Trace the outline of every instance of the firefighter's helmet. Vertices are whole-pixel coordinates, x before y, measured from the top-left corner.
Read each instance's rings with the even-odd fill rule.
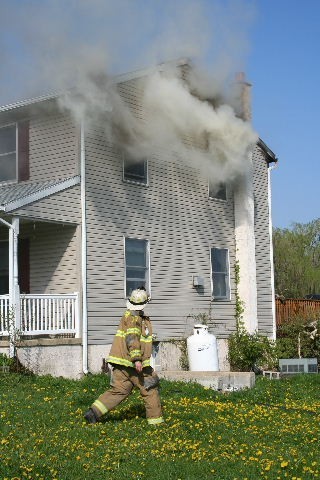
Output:
[[[131,310],[143,310],[144,306],[148,303],[150,299],[144,287],[140,287],[132,291],[130,296],[127,301],[127,308]]]

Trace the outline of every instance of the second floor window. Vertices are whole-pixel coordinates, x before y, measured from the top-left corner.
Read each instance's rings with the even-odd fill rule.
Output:
[[[212,295],[214,300],[230,300],[230,288],[229,265],[229,253],[228,249],[220,248],[211,248],[211,260],[212,282]]]
[[[17,169],[16,140],[16,124],[0,128],[0,182],[13,181],[17,179]]]
[[[147,167],[148,167],[147,163],[148,163],[146,159],[136,160],[131,159],[124,156],[123,163],[123,178],[124,180],[143,184],[147,185],[148,181],[148,176]]]
[[[223,181],[218,184],[214,184],[214,183],[209,181],[209,197],[212,198],[226,201],[227,199],[227,190],[226,185]]]
[[[24,181],[29,179],[29,121],[23,121],[17,123],[0,127],[0,182]]]
[[[144,286],[150,294],[149,267],[149,245],[147,240],[125,238],[125,293],[126,297],[130,296],[132,290]]]

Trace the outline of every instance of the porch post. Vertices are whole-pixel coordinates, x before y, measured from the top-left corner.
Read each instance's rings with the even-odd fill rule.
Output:
[[[20,294],[18,280],[18,245],[19,223],[19,218],[14,217],[10,226],[9,233],[9,306],[12,310],[9,314],[9,335],[10,339],[9,354],[10,358],[14,356],[16,330],[20,328]],[[11,320],[11,313],[13,317]]]

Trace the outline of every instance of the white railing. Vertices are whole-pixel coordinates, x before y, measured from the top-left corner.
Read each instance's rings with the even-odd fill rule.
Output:
[[[21,335],[25,335],[62,334],[72,334],[76,337],[80,337],[79,323],[80,325],[79,314],[79,296],[77,292],[73,294],[54,295],[38,294],[25,294],[20,296],[20,325],[18,328]],[[0,335],[8,335],[8,324],[10,320],[10,316],[9,299],[8,295],[0,295]]]

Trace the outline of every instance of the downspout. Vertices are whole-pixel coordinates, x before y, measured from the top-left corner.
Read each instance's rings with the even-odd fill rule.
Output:
[[[81,268],[82,290],[82,346],[83,344],[82,353],[82,369],[84,374],[88,374],[88,330],[87,307],[87,236],[86,213],[86,186],[85,153],[85,144],[84,121],[82,121],[80,127],[80,160],[81,190]]]

